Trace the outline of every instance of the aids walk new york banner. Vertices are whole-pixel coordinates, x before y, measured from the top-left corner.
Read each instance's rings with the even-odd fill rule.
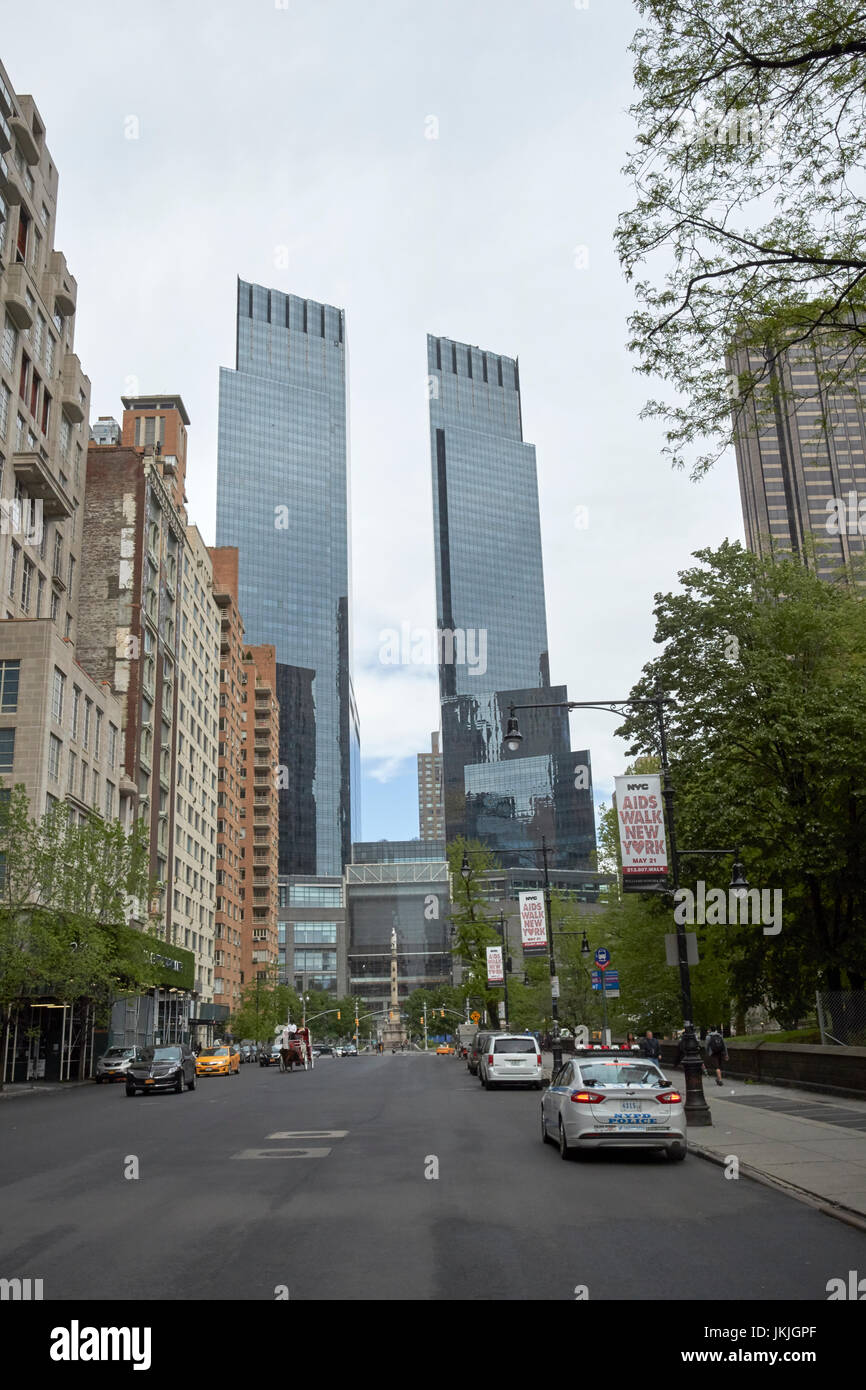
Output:
[[[521,943],[524,957],[540,956],[548,954],[544,897],[543,891],[522,891],[518,893],[521,928]]]
[[[488,986],[502,986],[505,980],[502,946],[497,946],[486,947],[487,971],[487,980]]]
[[[617,815],[622,859],[623,891],[643,891],[665,886],[667,882],[667,856],[660,774],[642,774],[615,778]]]

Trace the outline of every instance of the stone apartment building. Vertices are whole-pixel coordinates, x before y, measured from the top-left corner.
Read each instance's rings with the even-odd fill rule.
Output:
[[[216,870],[216,801],[219,632],[209,556],[197,530],[187,522],[185,488],[188,416],[180,396],[125,397],[120,443],[90,443],[87,460],[86,549],[81,580],[82,663],[99,679],[109,681],[121,704],[123,764],[138,792],[140,810],[149,828],[151,872],[159,884],[158,908],[167,942],[194,952],[195,983],[186,1024],[204,1023],[204,1037],[213,1021],[213,960]],[[116,430],[108,430],[101,437],[116,438]]]
[[[236,1008],[245,985],[258,978],[273,978],[278,959],[278,792],[279,708],[276,698],[275,648],[245,645],[244,626],[238,607],[238,549],[234,547],[211,548],[216,602],[221,610],[218,835],[214,1003]]]

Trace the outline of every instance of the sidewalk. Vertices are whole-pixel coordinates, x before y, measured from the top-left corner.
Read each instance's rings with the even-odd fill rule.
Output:
[[[712,1076],[704,1079],[704,1092],[712,1113],[712,1126],[690,1128],[688,1139],[690,1153],[723,1165],[733,1156],[739,1160],[739,1173],[770,1185],[866,1231],[866,1101],[832,1098],[791,1088],[726,1080],[720,1089]],[[666,1073],[683,1086],[683,1070],[667,1067]],[[546,1075],[553,1056],[544,1054]]]
[[[91,1086],[95,1084],[92,1077],[83,1081],[46,1082],[42,1081],[32,1082],[6,1083],[5,1087],[0,1092],[0,1101],[26,1095],[49,1094],[68,1092],[76,1088],[84,1086]]]

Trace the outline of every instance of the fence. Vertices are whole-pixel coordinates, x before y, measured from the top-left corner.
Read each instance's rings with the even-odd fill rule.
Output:
[[[816,996],[817,1015],[822,1044],[856,1046],[866,1046],[866,989],[845,991],[817,991]]]

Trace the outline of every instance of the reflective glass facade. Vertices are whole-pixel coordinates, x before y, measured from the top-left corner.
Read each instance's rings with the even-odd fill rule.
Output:
[[[427,336],[438,628],[455,636],[442,641],[439,671],[446,840],[460,835],[480,839],[498,852],[504,865],[530,861],[545,834],[551,846],[550,862],[561,867],[588,867],[595,840],[589,754],[571,752],[567,713],[561,710],[519,711],[523,742],[518,753],[509,755],[502,746],[510,704],[543,704],[567,700],[567,689],[550,685],[535,449],[523,440],[519,374],[516,360],[447,339]]]
[[[277,696],[280,706],[280,761],[288,770],[288,786],[280,790],[280,874],[339,874],[349,858],[352,835],[352,768],[357,766],[358,728],[351,688],[351,655],[346,404],[346,370],[343,311],[239,280],[236,369],[220,372],[217,519],[217,544],[239,547],[239,601],[248,643],[273,643],[277,657]]]

